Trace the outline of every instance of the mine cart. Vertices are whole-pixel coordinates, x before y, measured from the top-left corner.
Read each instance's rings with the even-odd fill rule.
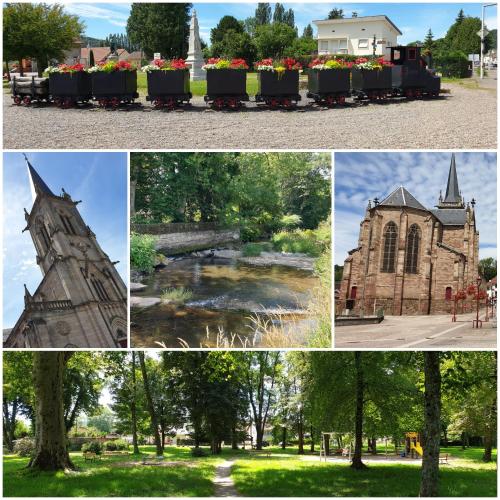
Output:
[[[314,99],[315,102],[329,105],[340,104],[345,104],[345,100],[350,94],[350,68],[315,69],[311,68],[308,71],[308,90],[307,97]]]
[[[189,69],[183,70],[157,70],[147,72],[147,81],[148,93],[146,100],[150,101],[155,108],[165,108],[172,109],[184,103],[188,104],[192,96],[190,89]]]
[[[243,101],[248,101],[249,99],[246,89],[246,85],[247,71],[242,69],[207,69],[207,94],[203,97],[206,102],[216,109],[220,109],[227,107],[235,109],[241,107]]]
[[[91,75],[85,71],[79,71],[68,73],[51,73],[49,76],[49,87],[51,98],[56,105],[63,108],[68,108],[78,103],[88,103],[92,98],[92,94]]]
[[[279,106],[290,107],[300,101],[301,97],[299,93],[299,70],[292,69],[283,71],[272,71],[264,70],[258,71],[258,92],[255,97],[257,102],[264,102],[269,106],[274,108]]]
[[[15,104],[18,105],[22,104],[29,105],[33,102],[49,102],[49,85],[48,78],[31,76],[32,77],[13,77],[10,83],[11,88],[12,98]]]
[[[367,69],[353,68],[351,69],[352,79],[352,92],[360,99],[367,98],[371,100],[380,98],[384,98],[392,94],[392,68],[388,66],[384,66],[380,69]]]
[[[105,107],[110,106],[115,108],[122,104],[128,104],[133,103],[135,99],[139,97],[137,90],[137,72],[135,71],[114,71],[109,73],[101,71],[92,73],[92,89],[93,99],[97,101],[100,107]]]

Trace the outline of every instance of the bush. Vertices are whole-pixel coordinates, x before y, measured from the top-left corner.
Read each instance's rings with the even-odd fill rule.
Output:
[[[121,451],[128,450],[129,448],[129,443],[126,441],[122,439],[118,439],[116,440],[106,441],[104,444],[104,449],[107,451]]]
[[[171,301],[179,303],[183,303],[191,299],[193,295],[192,291],[183,287],[174,288],[168,288],[164,290],[161,294],[161,299],[164,301]]]
[[[143,235],[132,232],[130,240],[130,257],[131,267],[140,271],[149,272],[153,271],[156,253],[155,246],[156,237],[149,235]]]
[[[14,453],[18,454],[21,457],[30,457],[33,453],[35,449],[35,444],[33,439],[27,437],[23,437],[25,438],[20,439],[15,442],[14,449]]]
[[[464,53],[457,51],[453,52],[441,53],[434,58],[434,64],[437,71],[441,73],[443,77],[460,78],[464,78],[472,76],[469,69],[469,62],[467,57]]]
[[[203,457],[207,456],[207,453],[201,448],[192,448],[191,451],[191,455],[194,457]]]
[[[313,230],[296,230],[294,231],[282,231],[274,234],[271,240],[276,250],[279,251],[289,253],[302,253],[314,257],[318,257],[322,251],[322,246],[318,241]]]
[[[93,442],[84,443],[81,448],[82,453],[88,452],[92,452],[96,454],[96,455],[100,455],[102,452],[103,447],[101,443],[97,441],[91,441]]]
[[[284,215],[281,219],[280,223],[283,228],[290,229],[299,227],[302,223],[302,219],[299,215],[293,214],[287,214],[289,215]]]
[[[242,255],[246,257],[252,257],[259,256],[264,251],[272,251],[272,244],[268,242],[261,243],[248,243],[243,246],[242,251]]]

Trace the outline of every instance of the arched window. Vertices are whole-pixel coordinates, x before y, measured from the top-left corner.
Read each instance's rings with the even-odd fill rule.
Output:
[[[448,286],[445,291],[445,300],[449,301],[450,300],[452,299],[452,287]]]
[[[405,272],[407,273],[416,274],[418,271],[418,258],[420,238],[420,231],[418,225],[415,224],[411,225],[408,233],[406,253],[406,257]]]
[[[39,217],[36,221],[37,231],[43,252],[46,252],[50,247],[50,237],[44,223],[43,219]]]
[[[384,235],[384,246],[382,266],[382,272],[395,272],[396,243],[397,239],[397,227],[395,223],[391,221],[385,226]]]

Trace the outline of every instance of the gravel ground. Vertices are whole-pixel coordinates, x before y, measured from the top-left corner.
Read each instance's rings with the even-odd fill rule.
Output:
[[[306,104],[310,101],[304,96],[296,111],[269,110],[259,108],[253,103],[248,103],[245,110],[220,112],[207,109],[202,97],[194,97],[191,108],[172,112],[152,110],[146,101],[138,101],[143,105],[132,109],[113,111],[94,108],[61,110],[53,107],[18,107],[13,105],[9,94],[4,94],[4,148],[9,149],[163,149],[371,149],[455,149],[496,148],[496,119],[497,107],[495,90],[468,89],[455,84],[444,84],[452,93],[437,99],[409,101],[399,100],[384,104],[353,103],[342,109],[323,109]]]

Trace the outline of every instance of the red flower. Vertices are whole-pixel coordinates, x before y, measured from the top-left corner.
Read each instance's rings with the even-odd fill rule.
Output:
[[[233,58],[231,62],[231,66],[229,66],[233,69],[248,69],[249,67],[245,60],[241,58]]]

